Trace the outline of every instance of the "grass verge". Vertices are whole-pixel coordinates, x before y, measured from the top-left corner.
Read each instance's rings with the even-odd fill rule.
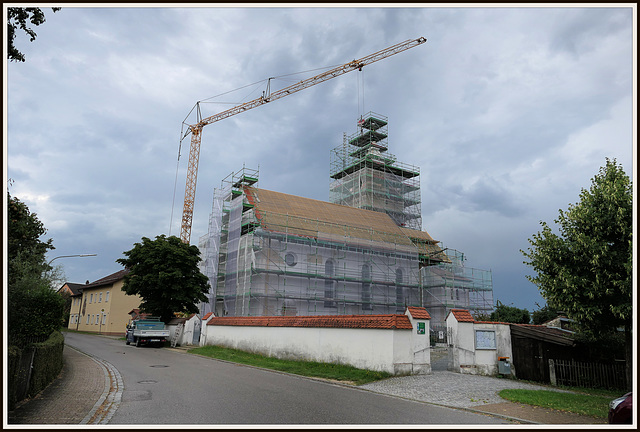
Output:
[[[608,414],[608,404],[614,398],[620,395],[616,392],[593,389],[577,389],[575,393],[569,393],[546,390],[505,389],[499,392],[499,396],[513,402],[526,404],[600,418],[606,419]]]
[[[308,361],[300,361],[280,359],[273,357],[269,357],[240,350],[216,346],[206,346],[202,347],[189,349],[188,353],[197,354],[213,358],[296,374],[311,377],[327,379],[361,385],[393,376],[386,372],[382,372],[360,369],[346,365],[327,363]]]

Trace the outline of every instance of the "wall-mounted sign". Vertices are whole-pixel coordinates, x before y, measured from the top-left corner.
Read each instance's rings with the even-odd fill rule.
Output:
[[[476,330],[475,337],[476,349],[496,349],[496,344],[495,331],[491,330]]]
[[[417,325],[417,334],[425,334],[425,323],[423,322],[418,322]]]

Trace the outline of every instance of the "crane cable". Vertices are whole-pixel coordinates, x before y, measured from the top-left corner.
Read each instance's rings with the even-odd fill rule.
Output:
[[[364,89],[365,91],[364,84],[364,75],[362,70],[359,70],[359,73],[356,74],[357,78],[357,95],[358,99],[357,101],[358,117],[361,118],[364,114]]]
[[[179,146],[177,160],[175,178],[174,183],[173,200],[172,198],[171,213],[169,231],[169,236],[171,236],[171,231],[173,223],[173,215],[175,207],[175,201],[177,186],[179,167],[180,158],[181,154],[181,150],[182,138],[179,141]],[[181,129],[181,138],[183,132]],[[184,128],[184,121],[183,126]]]

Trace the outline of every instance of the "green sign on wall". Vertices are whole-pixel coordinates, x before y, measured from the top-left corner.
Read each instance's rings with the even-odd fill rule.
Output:
[[[417,334],[425,334],[425,323],[423,322],[418,322],[417,325]]]

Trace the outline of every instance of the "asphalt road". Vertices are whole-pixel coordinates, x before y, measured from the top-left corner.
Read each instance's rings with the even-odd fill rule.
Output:
[[[380,394],[360,389],[196,356],[164,348],[126,346],[124,341],[67,332],[65,343],[108,363],[119,373],[123,383],[120,402],[108,423],[112,425],[139,424],[187,425],[192,424],[238,425],[255,425],[290,424],[301,425],[324,424],[346,425],[363,424],[394,425],[403,424],[445,425],[486,424],[513,424],[504,419]]]

